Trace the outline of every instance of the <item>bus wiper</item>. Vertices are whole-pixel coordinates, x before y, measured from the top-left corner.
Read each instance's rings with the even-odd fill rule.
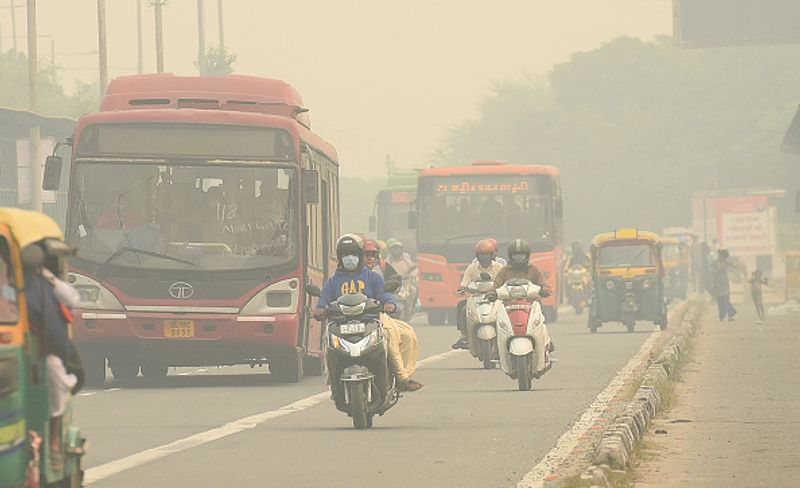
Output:
[[[193,266],[198,268],[198,264],[190,261],[177,258],[164,254],[145,250],[131,247],[122,247],[116,251],[103,262],[104,266],[126,252],[130,252],[139,255],[143,255],[152,257],[156,257]]]
[[[480,237],[484,237],[487,233],[475,233],[473,234],[468,234],[459,236],[455,236],[444,240],[442,244],[447,244],[452,241],[455,240],[470,238]]]

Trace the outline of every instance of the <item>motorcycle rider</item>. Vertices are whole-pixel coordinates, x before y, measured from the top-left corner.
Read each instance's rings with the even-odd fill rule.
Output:
[[[483,239],[476,244],[475,249],[476,258],[466,269],[462,278],[459,291],[464,290],[472,282],[478,279],[482,273],[488,273],[493,280],[498,273],[503,268],[504,264],[498,262],[496,242],[494,239]],[[460,333],[460,337],[458,341],[452,345],[452,349],[469,349],[469,345],[467,335],[466,300],[461,300],[457,306],[457,327]]]
[[[401,279],[399,275],[393,266],[380,257],[380,249],[377,242],[369,238],[365,238],[364,241],[365,263],[368,268],[382,276],[385,283]]]
[[[413,392],[424,386],[411,378],[415,370],[419,350],[417,337],[412,327],[406,323],[392,318],[388,315],[397,309],[393,295],[384,289],[385,284],[381,275],[366,266],[364,241],[354,234],[346,234],[339,239],[336,246],[338,266],[334,275],[327,279],[322,290],[314,315],[318,320],[324,317],[329,304],[343,295],[353,293],[361,293],[380,302],[385,313],[380,314],[387,342],[389,364],[396,377],[399,387],[403,391]]]
[[[550,286],[546,283],[543,273],[534,265],[530,263],[531,251],[530,245],[524,239],[514,239],[508,247],[508,264],[499,271],[495,277],[495,289],[503,286],[508,280],[515,279],[526,279],[540,287],[539,296],[542,298],[548,298],[552,293]],[[555,349],[553,341],[551,339],[549,352],[553,352]]]
[[[574,265],[579,265],[589,269],[591,268],[591,256],[583,250],[583,247],[580,241],[574,241],[571,245],[571,252],[566,261],[564,269],[569,270]]]

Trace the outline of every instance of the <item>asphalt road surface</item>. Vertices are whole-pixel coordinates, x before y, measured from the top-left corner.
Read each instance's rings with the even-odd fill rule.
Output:
[[[147,384],[142,378],[128,383],[107,382],[104,389],[82,392],[76,402],[76,419],[92,445],[84,463],[90,487],[194,487],[247,486],[304,487],[407,486],[512,487],[550,451],[562,435],[641,346],[654,326],[640,322],[635,333],[626,333],[620,324],[606,324],[598,334],[590,335],[584,319],[569,312],[550,328],[559,362],[528,392],[518,392],[516,383],[498,370],[484,370],[466,351],[446,354],[457,335],[453,326],[429,325],[420,314],[413,322],[421,342],[421,358],[435,357],[422,365],[415,377],[426,385],[421,391],[407,394],[384,417],[376,417],[373,430],[355,431],[349,418],[335,409],[321,377],[306,378],[299,384],[273,383],[265,367],[178,368],[160,384]]]

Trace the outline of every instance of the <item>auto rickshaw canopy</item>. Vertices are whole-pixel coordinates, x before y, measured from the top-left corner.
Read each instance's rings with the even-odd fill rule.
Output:
[[[59,241],[63,241],[63,234],[59,226],[53,219],[46,215],[41,213],[16,208],[0,207],[0,224],[4,224],[9,227],[20,249],[32,243],[47,239],[54,239]]]
[[[629,240],[634,241],[649,241],[656,245],[661,242],[660,236],[654,232],[635,229],[636,228],[630,228],[628,229],[624,229],[616,230],[612,232],[602,233],[594,237],[592,244],[593,247],[601,247],[609,242]]]

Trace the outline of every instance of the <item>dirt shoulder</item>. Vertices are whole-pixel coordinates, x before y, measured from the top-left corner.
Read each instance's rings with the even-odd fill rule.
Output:
[[[770,316],[764,324],[756,324],[751,303],[740,303],[736,322],[717,321],[715,303],[707,307],[702,326],[693,341],[691,358],[682,368],[676,390],[677,400],[672,408],[654,421],[645,440],[637,468],[636,488],[665,487],[790,487],[800,483],[800,396],[800,315]]]

